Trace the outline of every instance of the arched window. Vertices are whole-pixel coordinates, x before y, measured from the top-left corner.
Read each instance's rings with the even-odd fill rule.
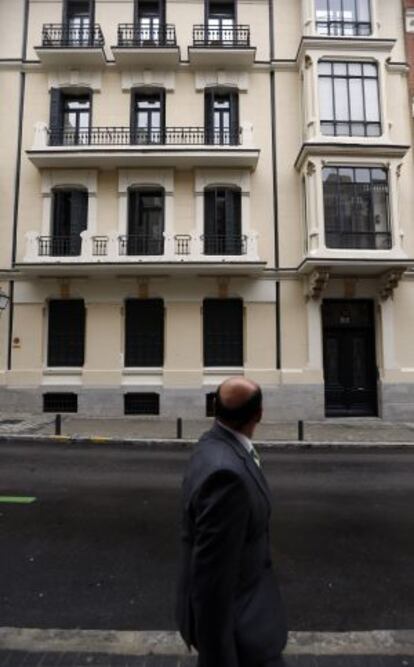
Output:
[[[156,88],[133,89],[131,103],[131,144],[165,144],[165,90]]]
[[[121,237],[121,253],[129,255],[164,255],[164,190],[161,188],[149,188],[130,188],[128,191],[128,230],[127,237]]]
[[[92,93],[86,89],[67,92],[58,88],[53,88],[50,94],[50,145],[86,145],[90,143],[91,112],[92,100]]]
[[[47,256],[79,256],[81,253],[81,245],[82,243],[81,232],[87,229],[88,199],[88,194],[85,189],[77,188],[55,188],[52,192],[52,206],[51,237],[40,237],[40,255]]]
[[[204,195],[204,253],[207,255],[240,255],[244,253],[243,244],[241,217],[241,192],[239,188],[223,187],[218,186],[214,187],[206,188]]]

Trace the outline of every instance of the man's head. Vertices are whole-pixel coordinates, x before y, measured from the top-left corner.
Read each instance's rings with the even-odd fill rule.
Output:
[[[246,434],[247,436],[251,437],[256,426],[260,422],[262,415],[262,393],[259,385],[245,378],[234,377],[223,382],[217,390],[215,401],[215,417],[228,427]]]

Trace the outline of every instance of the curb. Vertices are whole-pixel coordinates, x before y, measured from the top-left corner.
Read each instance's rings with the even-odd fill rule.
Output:
[[[185,449],[194,446],[199,438],[185,438],[181,439],[167,438],[132,438],[92,436],[39,435],[23,434],[0,434],[0,443],[21,442],[27,443],[32,442],[36,444],[55,444],[88,445],[135,446],[148,448],[165,446],[171,449]],[[376,449],[388,449],[393,450],[404,449],[414,449],[414,442],[385,442],[377,441],[367,442],[345,441],[334,441],[330,442],[322,441],[260,441],[255,441],[255,445],[261,449],[289,450],[325,449],[357,449],[361,450]]]
[[[3,650],[39,652],[63,652],[102,653],[122,655],[188,655],[188,651],[177,632],[171,631],[121,631],[42,629],[8,628],[0,628],[0,645]],[[327,633],[319,632],[291,632],[285,654],[290,655],[366,655],[410,656],[414,655],[414,630],[400,631],[377,631],[368,632]]]

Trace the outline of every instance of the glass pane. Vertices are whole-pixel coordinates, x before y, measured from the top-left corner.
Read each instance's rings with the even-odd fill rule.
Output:
[[[350,134],[350,127],[349,123],[337,123],[336,126],[336,134],[339,136],[349,136]]]
[[[352,76],[361,76],[362,74],[362,65],[359,63],[350,63],[348,67],[349,75]]]
[[[138,128],[147,128],[149,124],[149,116],[147,112],[139,112],[138,115]]]
[[[369,77],[377,77],[377,66],[374,64],[365,63],[364,62],[363,67],[364,76]]]
[[[341,0],[330,0],[329,5],[329,19],[332,21],[342,21]]]
[[[328,17],[328,0],[316,0],[315,4],[316,6],[316,19],[319,21],[326,21]]]
[[[370,22],[370,0],[357,0],[358,20],[361,22]]]
[[[348,97],[347,80],[338,78],[334,80],[335,111],[335,116],[337,120],[348,120],[349,118]]]
[[[355,0],[343,0],[343,20],[348,22],[352,22],[356,21],[355,8]]]
[[[365,126],[363,123],[359,123],[355,122],[357,123],[352,123],[351,131],[351,135],[354,136],[365,136]]]
[[[350,95],[351,117],[352,121],[363,121],[364,119],[363,91],[362,84],[362,79],[352,79],[349,81]]]
[[[321,126],[321,130],[323,135],[327,136],[331,136],[335,134],[335,129],[333,124],[331,123],[322,123]]]
[[[64,130],[67,131],[75,130],[76,128],[76,114],[74,113],[66,113],[64,116]]]
[[[334,63],[333,65],[334,75],[337,76],[345,76],[347,73],[347,64],[345,63]]]
[[[326,78],[320,78],[319,81],[320,113],[321,120],[329,120],[333,119],[334,115],[333,110],[333,98],[332,83],[332,79]]]
[[[381,126],[378,124],[369,124],[367,128],[367,136],[374,136],[376,137],[381,135]]]
[[[329,62],[320,61],[318,65],[318,71],[320,75],[328,75],[330,76],[332,72],[332,64]]]
[[[365,95],[366,117],[367,121],[375,122],[379,122],[380,118],[379,110],[378,91],[378,84],[377,80],[370,79],[364,81]]]

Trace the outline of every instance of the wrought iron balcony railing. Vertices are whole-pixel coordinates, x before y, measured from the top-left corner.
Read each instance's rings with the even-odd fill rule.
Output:
[[[70,146],[74,145],[93,146],[163,145],[187,145],[192,146],[215,145],[219,146],[228,145],[239,145],[241,141],[241,132],[240,128],[218,131],[197,127],[169,127],[161,129],[132,129],[128,127],[93,127],[84,129],[55,129],[49,130],[49,146]]]
[[[328,36],[343,36],[347,37],[356,36],[368,36],[372,34],[372,26],[370,22],[348,21],[329,20],[325,21],[316,21],[316,27],[318,34]]]
[[[247,236],[239,234],[233,235],[227,235],[207,234],[201,237],[204,247],[203,251],[205,255],[243,255],[247,254]]]
[[[120,256],[143,256],[150,255],[148,256],[163,255],[164,253],[164,238],[154,238],[153,236],[143,235],[124,235],[119,237],[119,252]]]
[[[117,47],[122,48],[172,48],[177,46],[175,25],[169,24],[162,24],[158,25],[142,21],[134,24],[120,24],[118,27],[118,42]]]
[[[388,250],[392,248],[392,236],[391,232],[366,232],[362,231],[340,232],[326,231],[326,244],[327,248],[344,249],[379,250]]]
[[[73,235],[71,236],[41,236],[38,238],[39,248],[39,256],[52,257],[79,256],[81,255],[82,245],[82,238],[78,235]]]
[[[81,23],[79,26],[67,24],[44,24],[42,32],[42,48],[72,48],[76,49],[81,48],[102,48],[105,42],[101,28],[99,24],[86,25]]]
[[[216,26],[205,24],[201,24],[193,26],[193,47],[212,48],[220,48],[237,49],[250,47],[250,27],[246,25],[236,25],[228,26],[220,24]]]

